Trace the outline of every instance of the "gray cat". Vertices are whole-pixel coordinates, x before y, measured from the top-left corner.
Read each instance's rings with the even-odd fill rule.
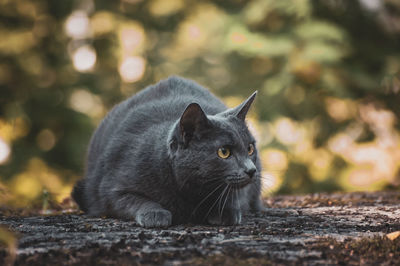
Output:
[[[143,227],[164,227],[172,224],[189,223],[203,223],[229,225],[241,223],[242,215],[248,211],[259,211],[263,209],[260,198],[260,174],[261,168],[254,139],[245,123],[245,117],[256,95],[256,91],[244,102],[235,108],[229,109],[206,89],[189,80],[178,77],[171,77],[145,89],[114,107],[103,120],[93,135],[88,152],[85,178],[75,185],[72,195],[82,210],[92,216],[109,216],[126,219],[134,219]]]

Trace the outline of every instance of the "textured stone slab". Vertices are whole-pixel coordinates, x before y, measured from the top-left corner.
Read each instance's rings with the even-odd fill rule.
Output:
[[[400,230],[400,192],[377,192],[372,193],[328,194],[317,194],[302,196],[279,196],[270,198],[265,202],[270,207],[266,213],[247,216],[241,226],[215,226],[181,225],[163,229],[146,229],[139,227],[133,222],[113,219],[91,218],[77,214],[29,217],[12,217],[0,216],[0,225],[16,232],[19,238],[15,263],[19,265],[68,264],[113,264],[124,265],[147,264],[227,264],[244,263],[252,265],[273,264],[319,264],[340,263],[373,264],[378,263],[390,265],[400,262],[400,239],[389,240],[385,235]],[[8,255],[3,247],[0,251],[0,265]]]

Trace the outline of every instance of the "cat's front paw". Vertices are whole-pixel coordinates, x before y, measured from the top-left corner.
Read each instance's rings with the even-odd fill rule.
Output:
[[[242,212],[240,210],[236,210],[232,212],[232,216],[233,224],[237,225],[241,224],[242,220]]]
[[[136,220],[141,226],[146,227],[166,227],[171,225],[172,223],[172,214],[168,210],[158,209],[151,209],[153,210],[148,210],[140,212],[136,215]]]

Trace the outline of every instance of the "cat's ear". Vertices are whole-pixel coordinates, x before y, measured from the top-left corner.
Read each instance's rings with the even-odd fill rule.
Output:
[[[257,91],[255,91],[248,99],[243,102],[238,106],[228,110],[227,113],[227,114],[235,116],[243,121],[244,121],[249,110],[257,94]]]
[[[200,130],[207,127],[209,123],[208,119],[206,115],[201,108],[199,104],[195,103],[192,103],[187,106],[180,119],[179,126],[180,124],[180,133],[183,141],[186,146],[189,141],[193,138],[194,134]]]

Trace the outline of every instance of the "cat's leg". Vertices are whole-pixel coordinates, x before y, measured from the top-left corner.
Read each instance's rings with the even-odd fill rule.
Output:
[[[214,213],[210,215],[207,217],[207,221],[209,224],[216,225],[237,225],[241,224],[242,218],[242,214],[241,210],[236,208],[234,208],[225,210],[221,216],[219,213]]]
[[[249,191],[249,198],[250,196],[249,204],[250,212],[262,212],[266,211],[266,209],[263,204],[261,198],[261,184],[260,180],[257,180],[257,182],[253,184],[250,190]]]
[[[244,202],[243,194],[239,191],[233,189],[227,196],[222,204],[216,204],[207,217],[207,223],[215,225],[237,225],[241,223],[242,219],[243,208]]]
[[[163,208],[160,204],[143,197],[129,193],[123,195],[119,195],[119,197],[113,204],[112,208],[114,213],[121,217],[128,218],[134,218],[138,224],[144,227],[166,227],[172,225],[172,216],[171,212]]]
[[[266,206],[265,208],[260,197],[259,195],[258,197],[254,197],[250,200],[249,204],[250,210],[250,212],[262,212],[266,211]]]

